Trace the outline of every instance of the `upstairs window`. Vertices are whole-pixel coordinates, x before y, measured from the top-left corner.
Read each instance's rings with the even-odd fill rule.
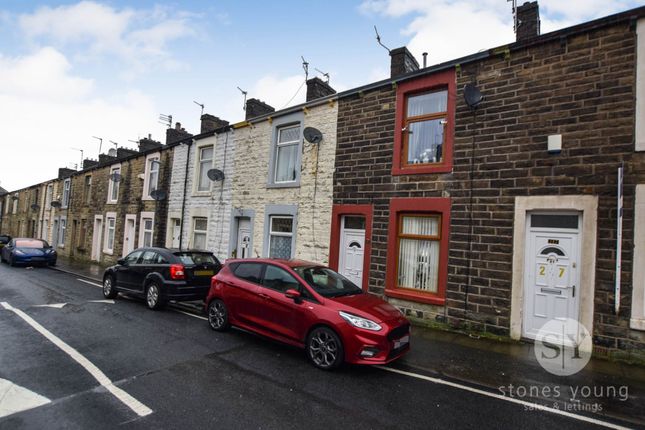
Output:
[[[71,179],[65,179],[63,185],[63,192],[61,206],[63,208],[67,208],[69,203],[70,191],[71,183]]]
[[[276,147],[275,170],[274,183],[294,182],[296,179],[296,170],[298,154],[298,150],[300,141],[300,125],[279,128],[278,133]]]
[[[213,146],[206,146],[198,148],[199,154],[197,189],[198,192],[202,192],[209,191],[211,186],[211,181],[207,175],[208,170],[212,168],[213,162],[214,150]]]
[[[108,179],[108,203],[115,203],[118,201],[119,189],[119,180],[113,180],[116,178],[120,178],[121,171],[120,169],[120,165],[114,166],[110,169],[110,175]]]
[[[424,173],[446,173],[452,171],[452,144],[454,132],[454,108],[455,78],[454,71],[450,70],[399,84],[397,91],[395,142],[392,171],[393,175]]]
[[[158,187],[160,164],[160,158],[158,153],[154,154],[146,156],[145,176],[143,198],[147,200],[152,198],[151,195]]]
[[[84,196],[84,201],[85,205],[89,205],[91,201],[91,195],[92,177],[91,175],[87,175],[86,177],[85,175],[84,186],[84,192],[83,190]]]

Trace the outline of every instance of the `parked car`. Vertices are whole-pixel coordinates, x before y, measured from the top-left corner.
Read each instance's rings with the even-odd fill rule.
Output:
[[[12,239],[11,236],[8,235],[0,234],[0,249],[1,249]]]
[[[410,324],[398,309],[381,299],[366,293],[343,276],[328,267],[302,260],[246,259],[242,260],[228,260],[222,269],[213,279],[205,305],[210,326],[217,331],[223,331],[233,325],[288,344],[305,348],[308,357],[316,367],[327,370],[336,368],[344,362],[358,364],[385,364],[398,358],[409,350]]]
[[[9,263],[12,267],[18,264],[23,264],[30,265],[37,264],[55,266],[57,261],[57,253],[45,240],[29,238],[13,238],[4,246],[0,250],[0,261]]]
[[[164,306],[169,300],[180,301],[204,300],[208,294],[211,277],[218,273],[222,266],[218,259],[211,252],[196,250],[181,251],[162,248],[140,248],[133,251],[124,258],[118,260],[117,264],[106,269],[103,278],[103,293],[106,298],[111,299],[116,298],[119,292],[123,292],[145,298],[146,303],[149,308],[155,310]]]

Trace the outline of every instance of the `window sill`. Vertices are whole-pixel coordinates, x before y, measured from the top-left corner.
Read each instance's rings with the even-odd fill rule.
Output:
[[[106,204],[116,204],[119,202],[117,201],[107,201]]]
[[[631,318],[630,321],[630,327],[631,329],[645,331],[645,318]]]
[[[193,197],[210,197],[212,193],[211,189],[207,191],[193,191],[191,195]]]
[[[266,187],[267,189],[282,188],[299,188],[300,186],[300,181],[293,181],[295,182],[281,183],[267,183]]]
[[[452,165],[444,164],[438,165],[417,166],[411,167],[410,166],[404,167],[392,167],[392,176],[405,175],[423,174],[444,173],[452,173]]]
[[[109,255],[113,255],[113,250],[108,250],[104,249],[103,252],[105,254]]]
[[[416,302],[441,306],[445,305],[445,298],[442,298],[434,296],[408,289],[385,289],[385,296],[390,297],[408,300]]]

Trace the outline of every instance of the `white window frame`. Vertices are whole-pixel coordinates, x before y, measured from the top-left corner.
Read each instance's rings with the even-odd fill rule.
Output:
[[[67,208],[69,205],[70,196],[71,188],[71,178],[68,178],[63,181],[63,192],[61,202],[61,208]]]
[[[636,72],[636,78],[635,129],[635,151],[645,151],[645,63],[645,18],[638,19],[636,30],[637,35]]]
[[[193,217],[191,229],[191,247],[196,248],[195,234],[203,234],[205,238],[204,243],[204,251],[208,245],[208,225],[209,219],[206,217],[197,216]],[[198,220],[206,220],[206,230],[197,230],[196,225]]]
[[[104,229],[103,252],[106,254],[112,255],[114,251],[116,238],[116,212],[107,212],[105,216]],[[112,240],[112,247],[109,247],[110,236]],[[114,223],[113,227],[110,227],[110,220]]]
[[[150,231],[151,235],[151,242],[149,246],[154,246],[154,238],[155,216],[155,212],[140,212],[140,218],[139,223],[140,227],[138,247],[145,247],[144,241],[145,233]],[[152,221],[152,226],[151,230],[145,230],[145,220],[149,219]]]
[[[209,194],[212,189],[212,181],[209,180],[207,189],[200,189],[200,182],[202,167],[207,167],[207,170],[212,169],[214,165],[215,159],[215,143],[205,143],[197,146],[196,149],[195,166],[193,178],[194,185],[193,189],[195,194]],[[213,150],[213,155],[210,161],[210,166],[203,165],[204,162],[209,159],[203,160],[202,157],[202,150],[210,148]]]
[[[83,188],[83,205],[88,205],[91,203],[92,185],[92,175],[85,175],[84,177]],[[88,181],[89,178],[89,183]]]
[[[51,208],[51,204],[53,197],[53,184],[49,184],[48,183],[46,192],[44,209],[49,209]]]
[[[269,215],[269,229],[267,254],[268,258],[274,258],[270,256],[271,248],[271,242],[274,237],[287,237],[291,239],[291,251],[290,253],[292,257],[294,254],[293,244],[293,240],[295,232],[295,217],[292,215]],[[290,219],[292,224],[292,229],[290,233],[282,232],[274,232],[272,229],[272,221],[275,219]]]
[[[11,198],[13,199],[12,214],[17,214],[19,201],[19,193],[14,194],[14,195],[16,198],[15,199]]]
[[[110,166],[110,172],[108,178],[108,185],[107,204],[114,204],[118,202],[119,193],[120,189],[120,182],[112,181],[111,176],[114,173],[118,170],[118,172],[121,176],[121,163]],[[112,196],[116,189],[116,199],[113,199]]]
[[[302,123],[296,123],[294,124],[287,124],[277,127],[276,130],[275,154],[274,158],[272,183],[277,184],[291,184],[297,182],[298,178],[298,173],[299,168],[298,166],[299,150],[302,132]],[[279,161],[279,150],[286,147],[295,147],[296,151],[296,162],[294,167],[295,179],[278,181],[277,177]],[[282,130],[293,128],[298,126],[299,132],[299,138],[296,140],[280,143],[280,137]]]
[[[153,190],[158,189],[160,176],[160,168],[161,164],[160,159],[161,159],[160,152],[156,152],[146,156],[145,164],[144,181],[144,186],[143,191],[142,200],[153,200],[150,194]],[[156,182],[153,189],[151,186],[152,184],[151,176],[154,171],[152,167],[156,165],[156,171],[157,175]]]

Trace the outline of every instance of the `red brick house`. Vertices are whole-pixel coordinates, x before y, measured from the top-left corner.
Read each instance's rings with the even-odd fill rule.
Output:
[[[331,264],[370,291],[384,296],[414,318],[514,338],[535,338],[536,332],[547,319],[567,316],[583,323],[593,335],[596,351],[641,354],[645,349],[645,273],[632,277],[634,261],[645,261],[645,226],[635,225],[635,217],[645,221],[645,184],[637,199],[637,185],[645,183],[645,7],[539,36],[539,18],[536,2],[518,7],[521,23],[515,43],[422,69],[405,47],[391,51],[391,78],[339,94],[338,134],[330,258]],[[619,167],[624,168],[620,299],[616,300],[617,228],[617,181]],[[484,97],[475,109],[464,101],[464,87],[472,83],[472,102],[478,104],[477,90]]]

